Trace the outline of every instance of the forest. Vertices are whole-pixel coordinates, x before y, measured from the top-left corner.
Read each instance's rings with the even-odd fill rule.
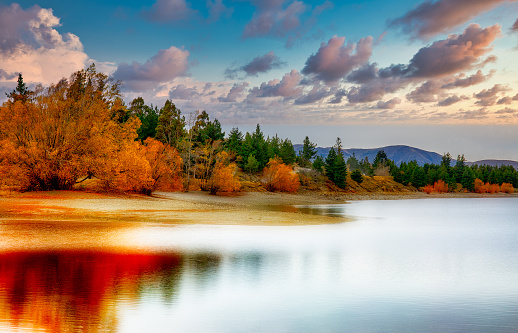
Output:
[[[440,165],[428,164],[420,166],[414,161],[396,166],[381,149],[371,163],[368,159],[358,160],[354,155],[345,160],[340,137],[327,156],[317,156],[316,144],[305,137],[302,150],[295,152],[292,142],[288,138],[265,137],[258,123],[255,132],[244,134],[235,127],[226,136],[218,119],[211,119],[206,111],[191,112],[185,115],[168,99],[161,108],[146,104],[142,97],[135,98],[127,106],[123,100],[119,82],[115,82],[92,66],[45,88],[40,86],[31,92],[27,87],[20,72],[17,85],[0,108],[0,188],[19,191],[71,189],[79,183],[95,180],[97,190],[132,192],[149,194],[156,190],[174,191],[205,190],[213,194],[234,193],[258,183],[267,191],[297,192],[301,186],[312,189],[311,184],[319,183],[334,191],[347,191],[347,178],[360,184],[366,176],[392,176],[395,182],[414,187],[427,193],[468,191],[480,193],[513,192],[518,185],[518,172],[511,166],[468,166],[463,155],[459,155],[454,163],[449,153],[444,155]]]

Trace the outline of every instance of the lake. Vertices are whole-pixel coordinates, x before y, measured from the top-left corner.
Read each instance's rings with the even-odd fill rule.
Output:
[[[291,226],[256,226],[174,225],[143,223],[124,224],[102,223],[93,225],[23,221],[1,221],[0,229],[0,331],[29,332],[387,332],[516,332],[518,328],[518,197],[503,198],[463,198],[373,201],[359,201],[341,205],[299,206],[300,213],[342,216],[353,221],[329,225]],[[72,236],[85,239],[83,246],[74,248],[63,246]],[[98,246],[99,239],[106,240],[106,246]]]

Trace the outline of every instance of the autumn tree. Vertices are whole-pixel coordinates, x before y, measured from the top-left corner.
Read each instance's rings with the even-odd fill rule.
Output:
[[[239,191],[241,187],[241,184],[236,174],[237,167],[235,163],[230,163],[230,157],[228,153],[224,151],[217,154],[216,163],[209,182],[209,190],[211,194],[226,193],[231,193]]]
[[[262,180],[261,180],[263,184],[268,191],[273,191],[288,192],[292,193],[297,191],[300,186],[299,178],[297,174],[293,172],[292,168],[284,164],[280,158],[270,160],[267,166],[263,171]]]

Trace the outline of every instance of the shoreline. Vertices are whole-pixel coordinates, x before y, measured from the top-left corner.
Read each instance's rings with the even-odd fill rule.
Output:
[[[150,196],[131,194],[104,194],[80,191],[52,191],[48,192],[36,192],[16,193],[0,196],[0,221],[12,221],[16,220],[49,222],[53,221],[80,222],[110,222],[184,224],[243,225],[306,225],[340,223],[350,221],[345,218],[310,214],[299,211],[295,206],[327,204],[344,204],[348,202],[362,200],[391,200],[445,198],[485,198],[518,197],[518,193],[510,194],[446,193],[442,194],[428,194],[420,192],[354,193],[310,192],[294,194],[263,192],[244,192],[234,196],[215,196],[202,191],[187,192],[155,192]]]

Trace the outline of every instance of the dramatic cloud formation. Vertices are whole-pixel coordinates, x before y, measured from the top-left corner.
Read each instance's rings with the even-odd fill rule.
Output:
[[[53,15],[52,9],[45,9],[36,5],[26,10],[22,9],[17,3],[7,7],[0,6],[0,68],[1,78],[8,80],[13,78],[11,73],[23,72],[24,78],[27,82],[36,82],[47,84],[55,82],[77,70],[84,68],[88,60],[88,56],[83,51],[83,46],[79,39],[76,35],[69,33],[60,34],[55,28],[60,26],[60,19]]]
[[[429,46],[421,48],[414,56],[405,70],[410,76],[419,77],[438,77],[472,69],[483,64],[485,62],[493,60],[491,57],[481,62],[480,58],[492,49],[490,45],[501,34],[501,29],[499,25],[494,25],[486,28],[482,28],[477,24],[470,24],[462,34],[458,35],[450,35],[447,39],[434,42]]]
[[[485,12],[490,10],[499,5],[506,2],[516,2],[516,0],[439,0],[435,1],[427,0],[416,8],[410,11],[403,16],[390,22],[390,26],[400,26],[404,32],[421,39],[427,39],[441,33],[447,32],[456,27]]]
[[[318,85],[314,85],[312,89],[308,92],[295,100],[294,102],[296,105],[311,104],[319,101],[331,95],[332,93],[332,89],[330,89],[324,86]]]
[[[372,47],[373,37],[362,38],[357,44],[350,43],[344,46],[345,41],[345,37],[340,37],[334,36],[327,43],[322,43],[317,53],[312,55],[308,58],[304,67],[302,73],[306,75],[313,75],[314,77],[327,83],[335,82],[343,78],[354,69],[359,67],[368,61],[372,53]]]
[[[154,87],[159,83],[169,81],[180,76],[185,76],[189,66],[188,59],[189,55],[189,51],[180,49],[172,46],[169,49],[161,50],[144,64],[134,62],[130,64],[126,63],[121,63],[113,75],[116,79],[122,80],[125,84],[125,88],[132,90],[147,90]]]
[[[218,101],[220,102],[227,103],[235,103],[239,97],[241,97],[246,88],[249,86],[249,83],[245,82],[243,83],[238,84],[238,83],[234,84],[226,96],[227,97],[218,97]]]
[[[261,73],[265,73],[273,69],[279,68],[287,64],[278,58],[273,51],[271,51],[264,55],[256,57],[248,63],[238,68],[229,68],[225,70],[225,76],[228,78],[233,79],[237,77],[239,72],[242,71],[246,73],[246,76],[256,76]]]
[[[163,23],[187,19],[196,14],[194,10],[189,7],[185,0],[157,0],[150,9],[141,11],[141,13],[144,18],[150,21],[159,22]]]
[[[279,37],[283,37],[300,26],[300,15],[306,11],[307,6],[302,1],[292,1],[285,9],[284,6],[285,0],[270,0],[266,1],[258,0],[253,0],[252,3],[257,7],[257,11],[249,23],[245,27],[242,36],[243,39],[262,36],[271,35]]]

